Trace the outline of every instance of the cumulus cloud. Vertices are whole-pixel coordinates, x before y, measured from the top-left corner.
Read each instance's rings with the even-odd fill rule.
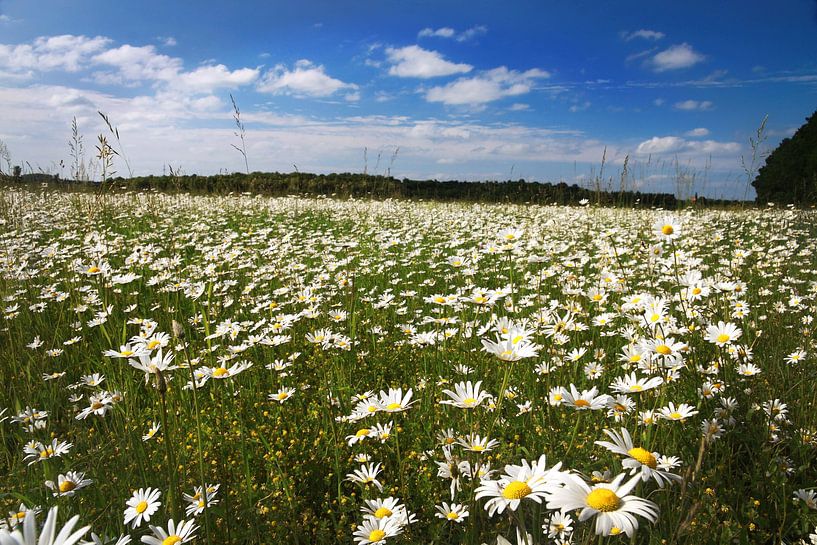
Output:
[[[659,40],[665,37],[665,35],[663,32],[651,30],[644,29],[640,29],[632,32],[623,32],[622,36],[625,41],[630,41],[636,39],[655,40]]]
[[[522,72],[511,70],[503,66],[485,72],[472,78],[460,78],[444,86],[433,87],[426,92],[425,99],[430,102],[439,102],[449,105],[479,105],[501,99],[506,97],[522,95],[530,92],[535,80],[547,78],[551,75],[547,72],[539,69],[532,69]]]
[[[449,27],[443,27],[436,29],[426,27],[418,33],[418,38],[433,37],[453,39],[459,42],[464,42],[470,40],[487,32],[487,27],[483,25],[478,25],[459,32]]]
[[[181,59],[157,53],[156,48],[152,45],[138,47],[126,44],[119,47],[107,50],[97,55],[92,59],[94,63],[114,68],[117,76],[121,77],[124,81],[137,82],[147,80],[172,80],[182,69],[182,63]]]
[[[681,69],[693,66],[703,61],[706,57],[693,49],[693,47],[686,43],[682,43],[668,48],[659,52],[653,56],[650,63],[656,72]]]
[[[281,63],[266,73],[257,87],[257,91],[278,94],[290,94],[296,96],[323,97],[329,96],[344,88],[354,90],[359,87],[354,84],[344,82],[327,75],[323,66],[314,64],[308,60],[303,59],[296,62],[292,70]]]
[[[643,155],[684,154],[682,153],[724,155],[722,154],[733,154],[741,150],[740,144],[733,142],[719,142],[714,140],[692,141],[676,136],[670,136],[658,137],[656,136],[642,142],[637,146],[636,154]]]
[[[710,132],[707,128],[695,128],[685,133],[685,136],[692,137],[699,137],[708,136]]]
[[[70,72],[77,72],[85,66],[91,56],[102,50],[110,43],[110,39],[99,36],[92,38],[84,36],[62,35],[36,38],[33,43],[13,45],[0,44],[0,68],[13,73],[25,73],[31,71],[42,72],[56,70],[64,70]]]
[[[392,64],[388,73],[393,76],[419,78],[425,79],[430,78],[471,72],[473,66],[466,64],[455,63],[445,60],[441,54],[435,51],[424,49],[416,45],[399,48],[386,48],[387,61]]]
[[[706,100],[704,101],[700,101],[689,99],[690,100],[681,101],[674,104],[674,108],[679,110],[688,111],[706,111],[710,110],[714,108],[714,104],[710,101]]]

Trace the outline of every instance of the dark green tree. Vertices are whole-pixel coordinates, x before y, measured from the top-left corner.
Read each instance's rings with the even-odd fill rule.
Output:
[[[758,175],[752,183],[756,191],[758,203],[772,202],[805,204],[817,202],[817,111],[815,111],[791,138],[785,138],[780,144],[767,158],[764,166],[759,170]]]

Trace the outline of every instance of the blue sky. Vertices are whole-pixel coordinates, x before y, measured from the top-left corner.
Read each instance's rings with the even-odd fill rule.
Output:
[[[390,173],[398,177],[477,180],[519,178],[589,185],[606,158],[603,173],[617,189],[624,160],[629,156],[627,186],[648,191],[693,191],[712,196],[744,197],[747,183],[739,159],[750,154],[748,139],[768,114],[766,149],[793,133],[817,107],[817,2],[810,0],[719,2],[673,2],[415,1],[187,2],[147,1],[133,2],[0,0],[0,136],[17,164],[27,160],[36,167],[59,173],[61,159],[67,164],[71,119],[76,116],[89,155],[103,126],[96,110],[104,110],[119,129],[125,153],[136,174],[161,173],[167,164],[191,174],[243,170],[243,158],[230,146],[237,143],[229,95],[236,97],[246,129],[247,154],[251,170],[340,171]]]

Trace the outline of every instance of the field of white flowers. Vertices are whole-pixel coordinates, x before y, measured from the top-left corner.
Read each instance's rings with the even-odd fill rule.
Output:
[[[68,193],[7,188],[0,191],[0,441],[0,544],[354,543],[358,544],[817,543],[817,376],[814,315],[817,308],[816,219],[814,211],[772,208],[726,211],[484,205],[236,196]]]

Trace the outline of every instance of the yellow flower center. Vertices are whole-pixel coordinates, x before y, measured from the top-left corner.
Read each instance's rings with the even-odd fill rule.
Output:
[[[512,340],[512,344],[516,344],[522,340],[523,340],[524,336],[520,335],[516,335]]]
[[[590,507],[599,511],[606,512],[616,511],[621,505],[621,499],[612,491],[606,488],[597,488],[590,492],[586,499],[586,504]]]
[[[655,349],[656,352],[662,355],[669,355],[672,353],[672,349],[668,346],[665,344],[660,344],[662,345],[658,345]]]
[[[595,301],[600,301],[603,297],[602,295],[597,293],[598,294],[594,294],[592,298]]]
[[[97,401],[96,401],[91,405],[91,409],[95,411],[104,407],[104,404],[101,403]]]
[[[638,384],[633,384],[635,385],[630,386],[630,391],[633,392],[639,392],[643,391],[643,387],[642,386]]]
[[[357,437],[364,437],[368,436],[370,432],[370,428],[363,428],[359,430],[358,430],[355,435]]]
[[[380,529],[376,529],[369,533],[368,540],[374,543],[382,541],[386,537],[386,533]]]
[[[675,411],[677,412],[673,412],[669,415],[671,419],[678,420],[682,419],[682,415],[679,412]]]
[[[563,398],[562,394],[555,394],[553,397],[554,401],[562,401],[563,399]]]
[[[135,511],[140,514],[146,511],[148,507],[148,503],[147,502],[143,500],[138,503],[135,507]]]
[[[586,407],[590,406],[590,402],[584,399],[578,399],[573,403],[578,407]]]
[[[513,481],[507,485],[502,492],[502,496],[506,499],[511,500],[519,500],[532,493],[532,490],[526,482],[520,481]]]
[[[53,455],[55,451],[50,447],[45,448],[47,449],[42,450],[39,454],[40,458],[47,458]]]
[[[228,374],[228,370],[227,369],[223,367],[219,367],[213,371],[213,376],[216,377],[222,377]]]
[[[156,340],[152,340],[147,344],[147,348],[150,350],[152,350],[154,349],[161,344],[160,341]]]
[[[465,399],[461,402],[465,405],[467,405],[471,406],[475,404],[476,404],[477,400],[475,398],[471,397]]]
[[[162,541],[162,545],[175,545],[181,542],[182,542],[182,538],[179,536],[174,534],[174,535],[169,536]]]
[[[476,452],[480,452],[485,450],[485,447],[479,444],[475,444],[471,446],[471,450]]]
[[[459,518],[459,514],[453,511],[446,514],[446,518],[449,520],[455,520]]]
[[[87,273],[92,274],[94,274],[100,272],[100,268],[94,265],[95,266],[91,266],[87,269]]]
[[[73,490],[77,487],[77,484],[72,481],[68,480],[65,480],[59,484],[59,490],[62,494],[63,493],[69,492]]]
[[[120,356],[121,355],[125,357],[128,357],[134,354],[134,352],[130,350],[124,350],[120,352]]]
[[[617,535],[621,533],[622,531],[623,530],[617,527],[612,527],[610,531],[610,535]]]
[[[724,333],[720,333],[716,338],[717,343],[725,343],[730,340],[730,336]]]
[[[673,226],[669,224],[665,224],[661,229],[662,234],[666,236],[672,235],[674,232],[674,230]]]
[[[695,295],[699,295],[702,293],[702,289],[698,287],[696,287],[692,289],[692,294]]]
[[[653,323],[657,322],[661,320],[661,318],[660,314],[654,313],[650,316],[650,322],[654,322]]]
[[[370,413],[376,412],[377,411],[377,407],[374,405],[370,405],[367,407],[367,411]]]
[[[385,517],[391,516],[393,513],[391,510],[385,507],[379,507],[374,513],[374,517],[378,519],[381,519]]]
[[[388,410],[396,410],[401,408],[402,406],[401,404],[397,402],[394,402],[387,405],[387,407]]]
[[[290,395],[286,392],[281,392],[277,394],[277,399],[280,400],[284,400],[288,398],[289,396]]]
[[[25,518],[26,514],[26,512],[24,511],[19,511],[15,516],[17,520],[22,520]]]
[[[636,447],[628,450],[628,454],[633,458],[642,464],[654,469],[657,467],[657,462],[655,456],[651,453],[645,449],[641,447]]]

